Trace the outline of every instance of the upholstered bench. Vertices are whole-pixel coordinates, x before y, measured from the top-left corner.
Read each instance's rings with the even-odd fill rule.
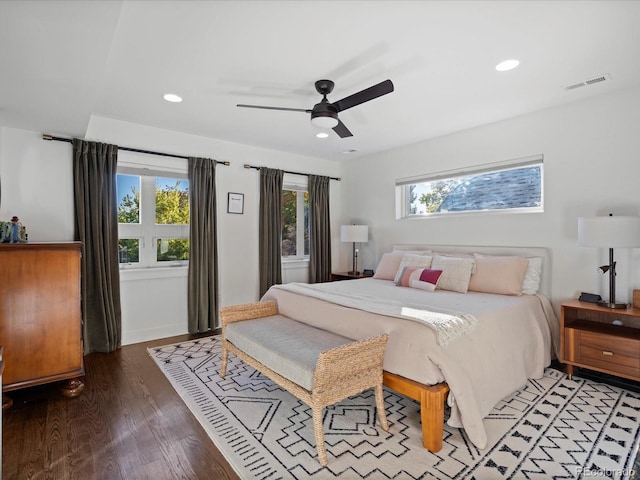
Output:
[[[315,438],[319,461],[323,466],[328,465],[322,425],[322,408],[373,387],[381,427],[385,430],[389,429],[385,411],[382,386],[383,378],[382,365],[388,334],[356,341],[305,324],[278,314],[276,302],[270,301],[224,307],[220,309],[223,338],[223,350],[220,377],[225,377],[229,351],[311,407]]]

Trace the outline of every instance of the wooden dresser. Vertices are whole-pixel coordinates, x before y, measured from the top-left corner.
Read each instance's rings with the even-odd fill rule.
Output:
[[[0,281],[0,343],[3,347],[4,370],[2,378],[3,392],[50,382],[66,380],[62,388],[62,393],[67,396],[78,396],[85,386],[78,377],[84,376],[80,280],[82,244],[78,242],[62,243],[44,243],[0,244],[0,271],[3,277]],[[3,397],[3,407],[7,403]]]

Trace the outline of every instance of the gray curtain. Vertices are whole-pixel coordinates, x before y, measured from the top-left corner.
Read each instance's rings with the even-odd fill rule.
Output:
[[[282,284],[281,256],[282,232],[282,203],[284,171],[261,167],[260,172],[260,196],[259,219],[259,277],[260,297],[264,294],[272,284]]]
[[[111,352],[121,347],[121,315],[118,246],[118,227],[116,190],[117,146],[77,139],[72,139],[76,237],[84,246],[82,258],[82,296],[84,347],[85,354],[93,352]]]
[[[330,219],[330,203],[329,201],[330,181],[329,177],[323,176],[309,175],[309,209],[310,263],[310,283],[330,282],[331,272],[331,242]]]
[[[190,243],[188,285],[188,333],[204,332],[216,328],[218,324],[218,308],[217,223],[215,176],[215,161],[211,159],[189,157],[188,162],[188,170],[190,194]]]

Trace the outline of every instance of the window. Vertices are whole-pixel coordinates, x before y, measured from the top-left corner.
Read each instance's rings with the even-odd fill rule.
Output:
[[[398,203],[398,218],[435,216],[465,213],[475,213],[492,211],[511,212],[543,212],[543,166],[542,155],[525,159],[487,165],[478,168],[446,172],[412,179],[397,180],[396,184]]]
[[[295,260],[308,259],[309,255],[309,209],[308,192],[301,187],[287,186],[285,185],[283,189],[282,210],[282,256],[283,260]]]
[[[121,265],[139,267],[185,265],[189,259],[189,183],[187,179],[174,174],[160,175],[144,175],[132,174],[128,173],[117,173],[117,190],[119,233],[119,260]]]

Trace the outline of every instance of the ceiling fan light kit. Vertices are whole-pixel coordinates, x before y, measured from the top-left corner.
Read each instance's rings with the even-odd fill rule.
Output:
[[[316,113],[312,113],[311,122],[313,126],[323,129],[331,129],[337,126],[339,122],[338,123],[337,113],[325,112]]]
[[[353,107],[394,91],[394,87],[391,80],[387,80],[332,103],[328,101],[327,96],[333,89],[335,84],[332,80],[316,80],[315,85],[316,91],[323,96],[322,100],[318,103],[314,105],[313,109],[296,109],[292,108],[237,104],[237,107],[303,112],[311,114],[311,124],[322,129],[331,129],[342,138],[353,136],[349,129],[338,119],[338,113],[347,109]]]

